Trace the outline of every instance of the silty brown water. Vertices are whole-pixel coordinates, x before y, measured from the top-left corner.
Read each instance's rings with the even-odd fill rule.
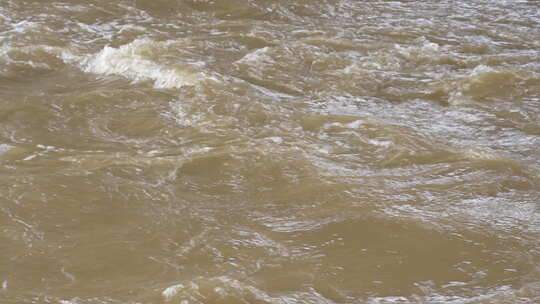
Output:
[[[0,0],[0,302],[5,304],[36,303],[74,304],[153,303],[540,303],[540,59],[540,1],[497,0],[444,1],[265,0],[194,0],[52,1]]]

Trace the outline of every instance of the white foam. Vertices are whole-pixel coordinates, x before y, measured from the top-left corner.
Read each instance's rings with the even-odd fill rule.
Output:
[[[122,76],[137,82],[148,80],[153,80],[155,88],[179,88],[196,84],[204,75],[192,71],[186,66],[168,66],[161,64],[156,60],[162,54],[158,54],[165,45],[148,39],[140,39],[119,47],[115,48],[108,46],[104,47],[100,52],[85,59],[81,64],[83,71],[91,73],[106,75],[115,75]]]
[[[263,47],[265,48],[260,48],[252,52],[248,53],[243,57],[234,63],[236,63],[260,62],[269,59],[268,55],[265,54],[269,51],[269,47]]]
[[[505,231],[519,231],[523,233],[531,233],[535,234],[539,232],[540,222],[540,215],[536,210],[537,207],[535,202],[525,201],[515,201],[511,199],[505,198],[480,197],[456,202],[449,206],[441,206],[421,207],[409,205],[405,205],[395,206],[384,210],[387,215],[403,218],[404,217],[416,218],[426,223],[437,223],[439,227],[453,229],[446,223],[462,223],[465,221],[471,225],[482,227],[489,227],[490,231],[494,230]]]
[[[138,31],[143,32],[147,29],[141,26],[130,24],[126,24],[124,25],[119,26],[118,34],[120,34],[126,31],[130,31],[130,30],[134,31]]]
[[[28,31],[29,30],[39,27],[39,24],[35,22],[27,21],[26,20],[13,24],[12,23],[12,28],[11,32],[24,33]]]
[[[173,299],[173,297],[177,295],[180,290],[184,288],[184,285],[180,284],[176,284],[178,285],[174,285],[167,287],[164,291],[163,289],[162,296],[164,297],[165,301],[169,301]]]
[[[4,60],[8,64],[20,64],[29,65],[35,68],[50,69],[53,68],[46,63],[37,61],[43,59],[37,59],[38,55],[42,55],[43,53],[51,55],[51,57],[56,57],[63,61],[65,64],[72,63],[79,63],[83,57],[73,55],[69,50],[64,48],[45,45],[14,46],[9,43],[0,46],[0,58]],[[12,56],[18,53],[29,55],[29,58],[36,58],[36,61],[29,59],[21,60],[17,59],[17,56]]]
[[[493,289],[484,294],[469,296],[471,297],[464,296],[439,294],[434,292],[424,296],[414,296],[411,298],[400,296],[378,297],[372,297],[368,299],[367,304],[409,304],[416,303],[421,304],[425,303],[450,304],[469,304],[492,303],[532,303],[536,303],[534,294],[537,290],[537,286],[525,286],[519,289],[514,289],[510,286],[504,285]]]
[[[483,74],[486,73],[493,73],[498,71],[493,68],[485,65],[477,65],[471,72],[470,77],[478,76]]]
[[[7,152],[13,148],[12,146],[5,144],[0,144],[0,155],[1,155]]]
[[[25,161],[31,160],[37,157],[39,154],[33,154],[29,156],[28,156],[23,159]]]
[[[173,117],[179,125],[186,127],[194,127],[200,122],[204,120],[204,116],[201,112],[191,113],[185,109],[185,107],[181,102],[171,103],[171,112]]]
[[[268,138],[269,140],[276,144],[282,144],[283,142],[283,138],[282,138],[278,136],[273,136]]]
[[[504,158],[496,153],[491,151],[474,148],[469,148],[471,149],[465,149],[463,152],[466,158],[474,160],[504,160]]]
[[[365,122],[362,120],[356,120],[354,121],[349,123],[333,122],[326,123],[321,127],[325,130],[338,129],[353,129],[351,130],[357,129]]]
[[[440,48],[438,44],[425,40],[421,46],[416,46],[404,47],[397,45],[395,47],[399,54],[403,56],[408,59],[424,58],[428,58],[433,57],[440,54]]]

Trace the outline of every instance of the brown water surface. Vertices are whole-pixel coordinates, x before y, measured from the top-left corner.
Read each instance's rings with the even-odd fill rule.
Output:
[[[68,0],[60,1],[0,0],[0,303],[108,304],[277,303],[540,303],[540,1],[498,0],[357,1],[353,0],[274,1],[266,0]]]

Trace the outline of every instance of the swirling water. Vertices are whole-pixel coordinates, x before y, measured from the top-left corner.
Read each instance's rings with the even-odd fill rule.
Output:
[[[540,303],[540,5],[539,1],[507,0],[459,0],[395,1],[315,0],[311,1],[259,0],[66,0],[62,1],[0,0],[0,303],[38,303],[73,304],[150,303]]]

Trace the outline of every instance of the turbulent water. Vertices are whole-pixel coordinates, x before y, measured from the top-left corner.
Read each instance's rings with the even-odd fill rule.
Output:
[[[540,0],[398,0],[394,1],[318,0],[116,0],[0,0],[0,304],[52,303],[56,304],[333,303],[523,303],[540,303]]]

